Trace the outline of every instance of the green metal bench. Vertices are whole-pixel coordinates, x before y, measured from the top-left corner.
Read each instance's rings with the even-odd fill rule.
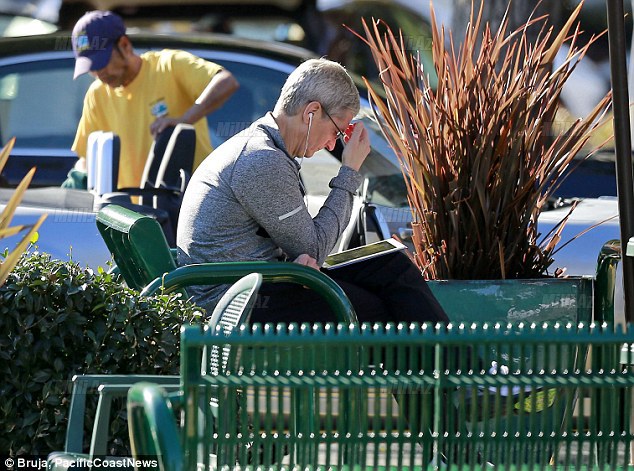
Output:
[[[248,262],[213,264],[200,264],[177,268],[173,252],[169,247],[159,223],[152,218],[116,205],[108,205],[97,214],[97,226],[116,263],[116,268],[130,287],[148,295],[178,291],[185,295],[185,288],[197,284],[211,284],[232,283],[253,272],[260,272],[265,282],[294,282],[309,287],[322,295],[330,305],[338,321],[348,323],[358,323],[352,306],[342,289],[329,277],[311,268],[291,263]],[[52,467],[54,462],[72,462],[72,457],[87,459],[93,456],[105,455],[110,419],[110,405],[115,397],[125,397],[128,388],[137,382],[150,379],[142,375],[92,375],[75,377],[65,447],[63,451],[52,453],[50,462]],[[86,414],[86,400],[92,393],[100,396],[88,450],[83,444],[87,441],[84,437],[84,418]],[[178,378],[170,377],[156,380],[172,388],[178,385]]]
[[[239,461],[236,450],[258,449],[258,461],[250,464],[265,469],[424,469],[447,465],[449,469],[629,469],[629,446],[633,439],[628,420],[612,407],[602,421],[595,414],[595,402],[624,397],[625,412],[630,413],[634,371],[614,369],[571,369],[569,353],[594,347],[618,351],[623,344],[634,342],[634,334],[625,334],[610,328],[546,325],[451,325],[445,328],[428,326],[316,326],[270,326],[250,331],[244,328],[221,338],[197,327],[185,327],[181,339],[181,391],[169,395],[159,386],[141,382],[129,390],[128,403],[131,439],[136,457],[154,456],[163,470],[190,469],[220,469],[217,450],[223,450]],[[427,390],[435,398],[430,430],[412,430],[388,394],[396,389],[413,395]],[[207,407],[209,395],[216,391],[249,391],[251,427],[238,428],[232,419],[215,418]],[[295,412],[292,399],[307,392],[318,393],[319,400],[313,403],[318,419],[310,429],[292,429],[282,418]],[[454,355],[477,344],[501,365],[513,358],[521,359],[507,374],[479,369],[475,359],[456,364]],[[201,366],[202,351],[211,348],[242,350],[239,363],[212,375]],[[352,423],[340,420],[351,405],[341,398],[342,391],[354,391],[363,397],[364,411]],[[361,347],[367,358],[384,358],[381,370],[369,370],[363,366],[372,361],[344,362]],[[527,427],[512,432],[504,428],[503,417],[510,416]],[[219,408],[236,409],[229,395],[220,395]],[[287,355],[301,345],[302,355]],[[598,444],[610,453],[596,454]],[[427,366],[430,352],[434,352],[432,367]],[[291,452],[286,457],[279,451],[285,448]],[[409,356],[409,363],[405,369],[402,361]]]

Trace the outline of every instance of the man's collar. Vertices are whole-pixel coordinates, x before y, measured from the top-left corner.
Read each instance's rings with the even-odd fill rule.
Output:
[[[287,149],[279,128],[277,123],[274,118],[271,112],[267,112],[260,120],[260,126],[265,129],[274,142],[276,146],[284,152],[290,159],[294,160],[296,158],[290,154]]]

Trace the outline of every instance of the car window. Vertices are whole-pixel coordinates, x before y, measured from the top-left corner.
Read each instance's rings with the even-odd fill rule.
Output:
[[[0,137],[3,142],[15,135],[20,147],[41,148],[62,148],[69,149],[72,144],[81,114],[84,95],[93,79],[88,75],[81,76],[76,81],[72,79],[73,59],[59,59],[18,64],[2,68],[0,74]],[[267,111],[272,109],[287,75],[283,72],[264,67],[232,61],[215,61],[222,64],[236,76],[241,85],[237,93],[220,109],[209,116],[208,121],[212,144],[216,147],[227,139],[248,126]]]
[[[227,60],[213,60],[222,65],[234,75],[239,82],[240,86],[236,93],[218,110],[208,115],[208,122],[212,143],[214,148],[234,135],[251,125],[251,123],[262,116],[268,111],[272,110],[283,86],[288,73],[256,65]]]
[[[72,75],[73,67],[73,59],[32,62],[0,68],[0,141],[3,142],[15,136],[21,148],[64,148],[69,149],[72,144],[78,122],[81,115],[84,94],[92,80],[89,76],[73,81]]]
[[[74,60],[70,58],[29,62],[2,67],[0,71],[0,143],[15,136],[21,148],[57,148],[70,149],[81,114],[84,95],[93,78],[86,74],[73,81],[72,75]],[[225,105],[208,117],[208,122],[212,143],[216,147],[238,132],[244,129],[267,111],[272,109],[287,76],[287,72],[256,65],[227,60],[213,60],[224,66],[236,76],[241,86]]]

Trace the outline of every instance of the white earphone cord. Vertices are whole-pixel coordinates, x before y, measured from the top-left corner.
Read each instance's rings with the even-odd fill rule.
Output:
[[[307,135],[305,143],[305,147],[301,158],[303,162],[303,160],[306,154],[308,145],[309,137],[312,125],[313,113],[309,113],[309,121]],[[301,163],[300,161],[300,165],[301,167]]]

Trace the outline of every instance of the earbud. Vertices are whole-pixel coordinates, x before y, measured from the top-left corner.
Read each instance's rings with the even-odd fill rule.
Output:
[[[308,114],[309,118],[309,127],[312,123],[312,121],[314,113],[312,112],[311,112]]]

